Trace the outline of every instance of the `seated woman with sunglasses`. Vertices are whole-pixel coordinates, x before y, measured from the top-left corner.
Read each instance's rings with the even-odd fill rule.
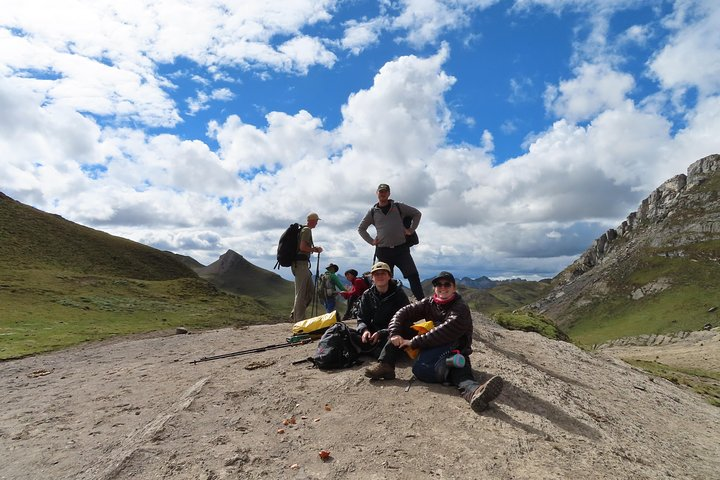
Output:
[[[476,381],[472,371],[469,356],[472,352],[472,342],[473,324],[469,308],[456,290],[455,277],[449,272],[443,271],[433,279],[434,295],[400,309],[391,320],[389,327],[389,338],[380,354],[377,363],[366,369],[365,376],[375,380],[395,378],[395,364],[406,349],[418,349],[420,352],[413,366],[413,373],[419,380],[431,383],[446,383],[456,386],[475,412],[480,412],[488,408],[490,402],[502,392],[503,382],[502,377],[494,376],[481,385]],[[433,325],[427,333],[420,334],[412,328],[413,324],[421,320],[432,321]]]

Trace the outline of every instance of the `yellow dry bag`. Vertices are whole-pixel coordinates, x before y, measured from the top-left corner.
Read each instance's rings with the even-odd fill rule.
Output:
[[[332,311],[332,312],[315,317],[303,320],[298,322],[293,325],[292,330],[293,335],[302,334],[320,335],[332,325],[337,323],[336,311]]]

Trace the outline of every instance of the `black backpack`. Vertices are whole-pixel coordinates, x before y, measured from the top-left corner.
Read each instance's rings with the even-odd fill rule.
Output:
[[[281,267],[287,267],[291,266],[292,262],[296,260],[298,249],[299,235],[303,226],[297,223],[292,223],[285,231],[280,238],[277,249],[277,261],[273,269],[278,269]]]
[[[323,369],[338,369],[351,367],[361,362],[358,360],[360,349],[356,344],[357,340],[353,340],[353,337],[358,337],[357,333],[342,322],[338,322],[326,330],[320,339],[315,354],[308,359],[318,368]]]

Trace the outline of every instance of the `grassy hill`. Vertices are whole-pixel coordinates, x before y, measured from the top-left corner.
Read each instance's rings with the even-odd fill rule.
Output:
[[[118,237],[68,221],[59,216],[40,211],[16,201],[0,193],[0,266],[12,269],[47,269],[70,270],[74,272],[116,276],[148,280],[165,280],[177,278],[192,278],[196,276],[192,269],[175,259],[167,253],[130,240]]]
[[[285,317],[280,308],[245,295],[231,295],[221,291],[193,271],[187,259],[77,224],[20,203],[0,193],[0,360],[61,348],[84,341],[103,339],[115,335],[154,331],[182,326],[192,329],[284,321]]]

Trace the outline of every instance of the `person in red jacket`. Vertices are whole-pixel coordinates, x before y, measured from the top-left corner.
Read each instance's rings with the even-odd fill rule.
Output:
[[[351,285],[347,291],[339,293],[347,300],[347,309],[342,319],[345,320],[352,318],[354,307],[357,301],[363,293],[369,286],[367,281],[362,277],[358,277],[358,272],[354,269],[350,269],[345,272],[345,276]]]

